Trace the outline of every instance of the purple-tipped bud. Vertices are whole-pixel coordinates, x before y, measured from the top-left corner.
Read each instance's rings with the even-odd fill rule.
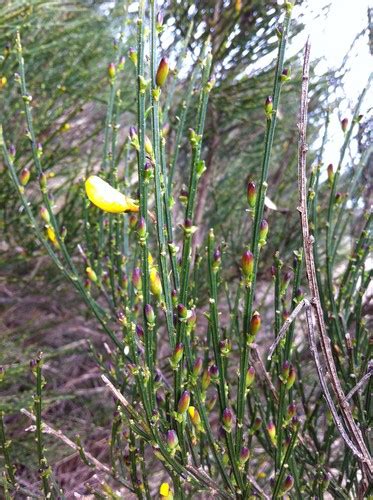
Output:
[[[255,378],[255,370],[253,366],[252,366],[248,368],[246,375],[246,386],[247,390],[254,382]]]
[[[139,267],[135,267],[133,270],[132,275],[132,283],[135,289],[137,290],[141,290],[142,286],[142,281],[141,270]]]
[[[244,465],[246,463],[250,456],[250,452],[249,448],[244,446],[244,447],[241,448],[239,457],[239,461],[240,465]]]
[[[288,405],[287,412],[287,417],[289,420],[296,415],[296,406],[295,402],[292,402],[292,403]]]
[[[129,136],[131,140],[139,139],[138,138],[137,130],[134,126],[130,126],[129,131]]]
[[[193,375],[193,377],[197,378],[200,374],[202,370],[203,362],[202,358],[201,357],[197,357],[195,361],[194,361],[192,373]]]
[[[171,450],[175,450],[175,449],[178,445],[178,439],[177,434],[175,430],[171,429],[172,430],[167,431],[166,439],[168,448]]]
[[[217,393],[214,393],[206,403],[206,407],[209,412],[211,412],[215,406],[215,405],[217,401],[218,397]]]
[[[182,394],[179,400],[178,405],[178,412],[179,414],[183,414],[188,410],[190,403],[190,394],[188,390],[185,390]]]
[[[167,57],[163,57],[160,61],[157,71],[156,76],[156,83],[158,87],[163,87],[167,79],[167,78],[169,71],[169,62]]]
[[[146,223],[144,218],[142,216],[138,221],[137,227],[137,231],[139,238],[145,238],[146,236]]]
[[[260,224],[259,231],[259,244],[262,245],[262,246],[266,244],[267,237],[269,228],[268,223],[265,219],[263,219]]]
[[[145,163],[144,168],[144,179],[147,180],[151,179],[153,175],[153,172],[154,168],[152,162],[149,160],[148,159]]]
[[[171,364],[176,368],[181,359],[182,359],[184,350],[184,344],[182,343],[178,343],[175,347],[173,354],[171,358]]]
[[[144,337],[144,331],[141,325],[140,324],[136,324],[136,328],[135,328],[137,336],[141,339]]]
[[[335,195],[335,204],[340,204],[342,202],[343,198],[343,196],[341,192],[337,192]]]
[[[282,83],[283,83],[289,80],[290,78],[290,70],[288,68],[284,68],[281,74],[280,78]]]
[[[231,352],[232,348],[232,344],[230,339],[223,339],[219,341],[219,345],[220,351],[223,356],[226,356]]]
[[[281,488],[281,493],[282,495],[289,491],[293,486],[294,484],[294,480],[293,476],[289,475],[288,474],[282,483]]]
[[[188,314],[188,311],[185,305],[181,304],[178,304],[177,309],[179,319],[182,320],[186,319]]]
[[[211,365],[209,369],[209,371],[211,378],[213,382],[217,382],[219,377],[219,370],[217,366],[215,365]]]
[[[281,380],[285,383],[286,383],[289,375],[290,366],[290,362],[288,360],[284,361],[284,362],[282,366],[281,376]]]
[[[156,20],[156,28],[158,32],[162,31],[163,27],[163,23],[164,19],[163,13],[164,12],[160,11],[157,13]]]
[[[215,249],[213,256],[212,269],[216,272],[219,268],[221,264],[221,252],[219,248],[219,247]]]
[[[296,371],[293,365],[290,365],[288,379],[287,377],[286,387],[289,391],[291,389],[295,382],[296,378]]]
[[[26,186],[28,184],[30,177],[30,170],[26,167],[24,168],[23,168],[19,175],[19,181],[22,186]]]
[[[201,385],[202,391],[206,391],[209,386],[211,381],[211,377],[209,369],[205,369],[202,375],[201,381]]]
[[[300,422],[300,421],[297,415],[296,415],[292,417],[291,421],[291,425],[294,431],[298,429]]]
[[[114,63],[112,61],[108,66],[108,75],[111,80],[113,80],[115,78],[116,72],[116,68]]]
[[[285,310],[284,309],[282,315],[283,321],[286,321],[290,316],[290,315],[289,311]]]
[[[334,169],[333,164],[329,164],[327,168],[327,172],[328,180],[330,187],[333,183],[334,179]]]
[[[302,300],[304,296],[304,292],[303,292],[302,288],[297,288],[296,292],[295,293],[295,298],[298,303]]]
[[[341,120],[341,127],[343,132],[346,133],[348,126],[349,121],[346,117]]]
[[[193,224],[192,220],[190,218],[186,218],[188,219],[185,219],[184,225],[185,229],[191,229]]]
[[[259,331],[261,326],[261,317],[258,311],[255,311],[252,316],[250,324],[250,334],[255,337]]]
[[[11,161],[14,161],[16,154],[16,148],[14,144],[10,144],[9,147],[9,155],[11,159]]]
[[[61,228],[60,235],[62,241],[64,241],[67,235],[67,229],[65,225],[64,224]]]
[[[250,250],[246,250],[243,254],[241,260],[242,272],[246,280],[251,280],[253,272],[254,266],[254,257]]]
[[[260,417],[256,417],[251,427],[251,430],[250,430],[252,434],[256,432],[261,428],[262,424],[262,419]]]
[[[178,294],[177,289],[176,291],[175,289],[171,291],[171,295],[172,301],[173,306],[176,307],[178,299]]]
[[[122,55],[120,58],[119,62],[118,67],[119,70],[123,70],[124,68],[126,59],[125,56]]]
[[[155,321],[155,316],[153,308],[150,304],[146,304],[144,307],[144,311],[145,317],[147,321],[150,325],[154,325]]]
[[[253,209],[255,208],[257,195],[256,190],[256,186],[254,182],[249,182],[247,186],[247,200],[250,208]]]
[[[266,117],[269,119],[271,118],[273,110],[273,101],[271,96],[268,96],[266,99],[264,108],[265,110]]]
[[[137,56],[137,52],[134,48],[130,48],[128,54],[129,59],[132,61],[135,66],[137,66],[138,59]]]
[[[224,429],[228,432],[230,432],[232,430],[233,422],[233,413],[231,409],[229,408],[225,408],[223,411],[222,418],[222,422]]]
[[[273,445],[277,444],[276,443],[276,429],[275,425],[271,420],[266,426],[269,437]]]

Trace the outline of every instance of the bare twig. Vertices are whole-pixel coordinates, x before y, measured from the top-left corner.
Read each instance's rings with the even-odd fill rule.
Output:
[[[271,346],[268,354],[267,359],[270,360],[276,348],[282,339],[285,335],[291,324],[295,319],[301,311],[305,305],[305,299],[303,299],[296,307],[285,321],[282,326],[277,337],[274,342]]]
[[[347,395],[346,397],[346,401],[350,400],[354,394],[362,388],[362,387],[369,379],[373,374],[373,363],[369,364],[369,365],[367,373],[363,376],[360,380],[350,391]]]
[[[134,492],[134,490],[130,483],[119,478],[113,477],[111,469],[107,466],[101,462],[88,452],[84,450],[82,450],[87,459],[99,470],[109,475],[114,479],[125,487],[132,492]],[[43,421],[42,426],[43,432],[52,435],[57,438],[63,442],[69,447],[76,451],[76,452],[80,453],[80,449],[78,445],[71,440],[65,435],[63,434],[61,430],[56,430],[49,425]],[[35,416],[26,409],[22,408],[21,412],[35,422],[36,420]]]
[[[306,139],[309,70],[310,58],[310,45],[308,40],[305,51],[303,70],[301,103],[300,105],[299,138],[298,177],[299,205],[298,209],[300,213],[307,278],[312,298],[311,302],[312,310],[315,315],[317,327],[320,337],[321,348],[327,370],[334,393],[337,399],[343,422],[351,438],[346,440],[347,433],[342,434],[343,439],[360,461],[362,465],[362,470],[371,477],[373,473],[373,465],[371,457],[363,439],[361,431],[354,421],[350,407],[347,402],[338,377],[330,345],[330,340],[327,333],[317,282],[315,265],[313,255],[313,244],[314,240],[309,231],[307,208],[306,165],[307,146]],[[339,425],[331,408],[334,419],[339,430]],[[324,396],[326,383],[323,375],[324,388]],[[330,406],[331,398],[327,399]],[[316,363],[315,351],[314,358]]]

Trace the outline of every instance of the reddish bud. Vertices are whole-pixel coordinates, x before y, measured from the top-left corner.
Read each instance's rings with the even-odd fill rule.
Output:
[[[178,304],[177,309],[179,319],[182,320],[186,319],[188,314],[188,311],[185,305],[181,304]]]
[[[292,402],[292,403],[288,405],[287,412],[287,417],[289,420],[296,415],[296,406],[295,402]]]
[[[153,308],[150,304],[146,304],[144,307],[144,311],[145,317],[147,321],[150,325],[154,325],[155,321],[155,316]]]
[[[224,339],[220,341],[219,340],[219,345],[220,351],[223,356],[227,356],[230,352],[232,348],[232,344],[230,339]]]
[[[137,232],[140,239],[145,238],[146,236],[146,225],[145,220],[142,216],[138,221],[137,228]]]
[[[348,118],[343,118],[341,121],[341,127],[343,132],[345,133],[347,131],[348,125]]]
[[[208,369],[205,369],[202,375],[201,384],[202,391],[206,391],[209,386],[211,381],[211,377],[210,373]]]
[[[144,336],[144,331],[141,325],[140,324],[136,324],[136,326],[135,330],[138,337],[142,339]]]
[[[170,450],[175,450],[175,449],[178,445],[178,439],[177,434],[175,430],[172,429],[168,431],[166,437],[167,445]]]
[[[253,209],[255,208],[257,195],[256,190],[256,186],[254,182],[249,182],[247,186],[247,200],[250,208]]]
[[[141,290],[142,286],[142,283],[141,270],[139,267],[135,267],[133,270],[132,275],[132,283],[135,289],[137,290]]]
[[[293,487],[294,483],[294,479],[291,475],[287,475],[283,482],[282,481],[281,490],[281,495],[283,495],[287,492]]]
[[[255,418],[250,430],[250,433],[253,434],[259,430],[262,424],[262,419],[259,417],[257,417]]]
[[[289,374],[288,379],[287,377],[286,387],[289,391],[291,389],[295,382],[296,378],[296,371],[293,365],[290,365]]]
[[[218,395],[217,397],[217,393],[214,393],[211,397],[206,403],[206,407],[209,412],[211,412],[213,409],[217,401]]]
[[[250,324],[250,334],[255,337],[259,331],[261,326],[261,317],[259,313],[260,312],[255,311],[252,316]]]
[[[182,358],[184,350],[184,346],[183,343],[178,343],[175,347],[174,352],[171,358],[171,362],[172,366],[176,368],[178,364]]]
[[[156,76],[156,83],[158,87],[163,87],[167,79],[167,78],[169,71],[169,64],[168,59],[167,57],[163,57],[160,61],[157,71]]]
[[[260,224],[259,231],[259,244],[263,246],[264,244],[265,246],[267,238],[268,232],[268,222],[264,219],[263,219]]]
[[[334,178],[334,169],[333,164],[329,164],[327,168],[327,172],[329,184],[331,186],[333,184]]]
[[[179,414],[183,414],[188,410],[190,403],[190,395],[189,391],[185,390],[182,394],[179,400],[178,405],[178,412]]]
[[[202,358],[198,357],[197,357],[194,363],[192,373],[194,377],[198,377],[200,374],[202,369],[203,363],[203,362]]]
[[[246,463],[250,456],[250,452],[249,448],[248,448],[244,446],[244,447],[241,448],[239,458],[239,465],[241,466],[245,464]]]
[[[229,408],[225,408],[223,412],[222,419],[223,426],[224,428],[227,432],[231,432],[233,424],[233,413],[231,409]]]
[[[248,250],[247,250],[243,253],[241,261],[242,271],[242,272],[246,280],[251,280],[253,272],[254,266],[254,257],[252,253]]]
[[[30,177],[30,170],[26,167],[21,170],[19,177],[19,181],[22,186],[26,186],[28,184]]]
[[[271,96],[268,96],[266,99],[264,108],[267,119],[269,119],[272,117],[273,107],[273,101]]]
[[[211,365],[209,369],[209,371],[211,378],[213,382],[217,382],[219,377],[219,370],[217,366],[215,365]]]
[[[108,65],[108,75],[111,80],[113,80],[115,78],[116,72],[116,68],[114,63],[113,62]]]
[[[267,425],[267,431],[270,439],[273,445],[277,444],[276,443],[276,429],[275,425],[271,420]]]

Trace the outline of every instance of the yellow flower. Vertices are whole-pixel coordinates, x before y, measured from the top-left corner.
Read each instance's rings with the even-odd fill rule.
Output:
[[[150,271],[149,275],[150,285],[150,289],[153,295],[159,300],[161,296],[162,292],[162,286],[160,278],[158,273],[155,267],[153,267]]]
[[[4,76],[2,77],[0,77],[0,89],[6,86],[7,82],[7,78]]]
[[[163,499],[168,500],[172,500],[173,498],[173,494],[168,483],[162,483],[159,490],[160,498]]]
[[[139,212],[139,207],[135,200],[125,196],[102,179],[97,176],[90,176],[85,182],[85,188],[87,196],[94,205],[106,212],[113,213],[121,213],[130,211],[133,212]]]

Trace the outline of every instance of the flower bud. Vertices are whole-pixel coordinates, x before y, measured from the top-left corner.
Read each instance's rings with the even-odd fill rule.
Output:
[[[218,395],[217,397],[217,393],[214,393],[206,403],[206,407],[209,412],[211,412],[213,409],[217,401]]]
[[[140,217],[138,221],[137,228],[137,233],[140,239],[144,239],[145,238],[147,233],[146,228],[146,223],[144,218],[142,217]]]
[[[334,179],[334,169],[333,164],[329,164],[327,168],[328,181],[330,186],[332,186]]]
[[[203,361],[201,357],[197,357],[195,361],[194,362],[192,372],[193,377],[197,378],[200,374],[202,369],[203,363]]]
[[[177,308],[178,316],[180,320],[184,320],[186,319],[188,315],[188,311],[185,305],[181,304],[178,304]]]
[[[87,275],[89,280],[92,282],[96,283],[98,280],[97,276],[95,272],[91,267],[87,267],[86,270]]]
[[[129,59],[132,61],[135,66],[137,66],[138,59],[136,50],[134,48],[130,48],[128,54]]]
[[[300,422],[300,421],[297,415],[296,415],[292,417],[291,422],[291,426],[294,432],[295,431],[298,429]]]
[[[212,365],[209,367],[209,371],[211,378],[211,379],[213,382],[217,382],[219,378],[219,370],[217,366],[216,365]]]
[[[201,420],[200,415],[197,409],[193,406],[189,406],[188,411],[189,416],[194,427],[199,428],[201,424]]]
[[[210,373],[208,369],[205,369],[202,375],[201,381],[201,385],[202,391],[206,391],[209,386],[211,381],[211,377]]]
[[[108,75],[111,80],[113,80],[115,78],[116,72],[116,68],[114,63],[112,61],[108,66]]]
[[[173,354],[171,358],[171,365],[175,368],[176,368],[183,356],[184,348],[184,347],[183,343],[178,343],[175,347]]]
[[[10,144],[9,147],[9,155],[12,162],[14,161],[16,154],[16,148],[14,144]]]
[[[335,195],[335,201],[334,199],[335,204],[340,204],[342,202],[343,196],[341,192],[337,192]]]
[[[289,80],[290,80],[290,69],[286,68],[284,68],[281,74],[280,79],[282,83],[284,83]]]
[[[233,413],[231,409],[229,408],[225,408],[222,415],[222,419],[223,427],[226,431],[227,432],[231,432],[233,424]]]
[[[280,492],[281,496],[282,496],[292,488],[294,484],[294,479],[291,475],[287,475],[283,482],[282,481]]]
[[[255,337],[259,331],[261,326],[261,317],[259,313],[260,312],[255,311],[252,316],[250,324],[250,332],[251,336]]]
[[[135,330],[138,337],[141,339],[144,337],[144,331],[141,325],[140,324],[136,324]]]
[[[240,12],[242,8],[242,0],[235,0],[235,11],[236,13],[240,13]]]
[[[347,119],[346,117],[341,120],[341,127],[343,132],[346,133],[348,126],[348,117]]]
[[[162,293],[162,286],[160,278],[158,273],[156,269],[152,268],[150,271],[149,277],[150,285],[150,290],[157,300],[160,300]]]
[[[254,182],[249,182],[247,186],[247,200],[250,208],[253,209],[255,208],[257,195],[256,190],[256,186]]]
[[[168,448],[171,450],[173,450],[177,447],[179,442],[178,439],[177,434],[175,430],[171,429],[172,430],[167,431],[166,439]]]
[[[145,136],[145,150],[147,154],[151,157],[155,156],[154,155],[152,143],[148,136]]]
[[[230,339],[223,339],[219,341],[219,346],[222,356],[227,356],[230,352],[232,349],[232,344]]]
[[[139,291],[142,287],[142,281],[141,270],[139,267],[135,267],[133,270],[132,275],[132,283],[135,289]]]
[[[62,225],[60,235],[62,241],[64,241],[67,235],[67,230],[66,226]]]
[[[48,210],[43,206],[39,208],[39,214],[43,221],[47,224],[51,223],[50,222],[50,218]]]
[[[3,366],[1,364],[0,366],[0,381],[1,383],[4,379],[5,374],[5,370]]]
[[[22,186],[26,186],[28,184],[30,177],[30,170],[26,167],[21,170],[19,177],[19,181]]]
[[[241,261],[242,271],[242,272],[246,280],[251,280],[252,278],[253,271],[254,267],[254,257],[251,251],[247,250],[243,253]]]
[[[259,430],[262,424],[262,419],[259,417],[257,417],[255,418],[250,430],[250,433],[253,434]]]
[[[267,431],[270,439],[273,445],[276,445],[276,429],[275,425],[271,420],[267,425]]]
[[[268,232],[268,222],[264,219],[263,219],[260,224],[259,231],[259,245],[264,246],[266,243]]]
[[[167,79],[167,78],[169,71],[169,64],[168,59],[167,57],[163,57],[160,61],[157,71],[156,76],[156,83],[158,87],[163,87]]]
[[[248,368],[246,375],[246,389],[247,389],[254,383],[255,377],[255,370],[253,366],[252,366]]]
[[[293,365],[290,365],[289,374],[288,379],[287,377],[286,387],[289,391],[291,389],[295,382],[296,378],[296,373],[295,369]]]
[[[164,18],[162,11],[160,11],[157,13],[156,20],[156,28],[157,32],[162,32],[163,28],[163,24]]]
[[[219,248],[216,248],[213,255],[212,269],[216,272],[219,268],[221,264],[221,252]]]
[[[47,177],[43,172],[39,177],[39,181],[40,187],[43,192],[45,192],[47,187]]]
[[[188,390],[184,390],[179,400],[178,405],[178,412],[179,414],[183,414],[188,410],[190,403],[190,394]]]
[[[155,316],[153,308],[150,304],[146,304],[144,307],[144,311],[145,317],[149,325],[154,325],[155,321]]]
[[[187,320],[188,331],[190,332],[195,328],[197,321],[197,316],[196,311],[194,306],[192,309],[188,311]]]
[[[144,169],[144,177],[145,181],[149,181],[152,178],[153,174],[153,169],[154,171],[153,164],[151,163],[152,162],[148,160],[145,162]]]
[[[287,359],[283,364],[282,366],[281,375],[280,377],[284,384],[285,382],[286,384],[289,375],[290,365],[290,363]]]
[[[288,420],[291,420],[296,414],[296,406],[295,402],[292,402],[292,403],[288,405],[287,412],[287,416]]]
[[[273,101],[271,96],[268,96],[266,99],[264,108],[267,119],[271,119],[273,110]]]
[[[178,295],[177,290],[173,289],[171,292],[171,296],[172,302],[173,307],[176,307],[178,299]]]
[[[239,458],[239,465],[242,466],[246,463],[250,456],[250,452],[249,448],[248,448],[244,446],[244,447],[241,448]]]

